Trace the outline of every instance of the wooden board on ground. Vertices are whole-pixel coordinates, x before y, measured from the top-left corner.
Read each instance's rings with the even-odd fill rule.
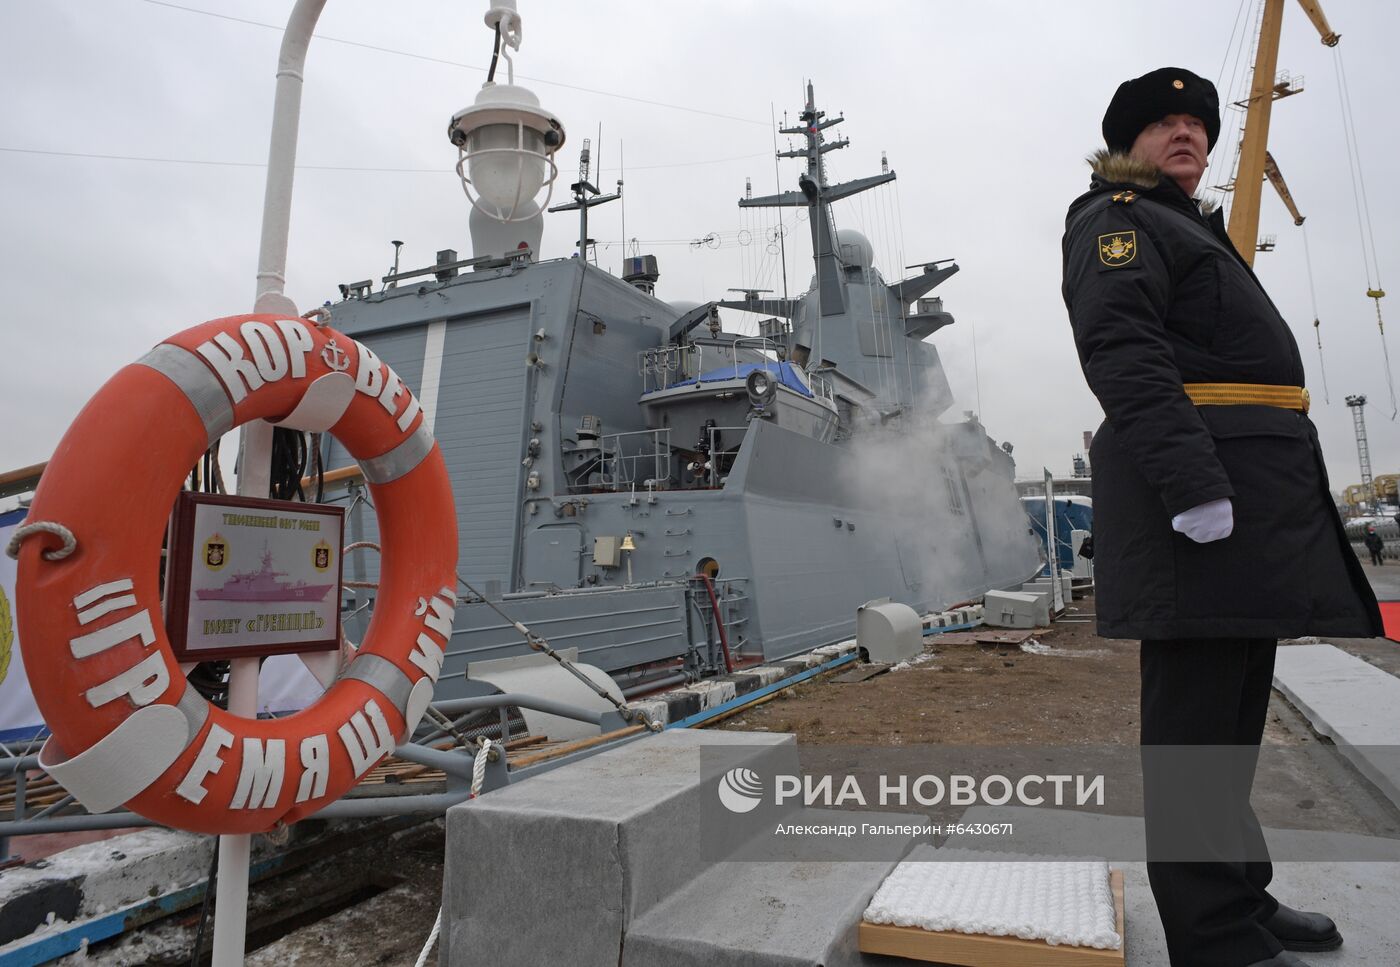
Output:
[[[950,932],[929,931],[916,927],[903,927],[862,922],[859,926],[859,950],[865,953],[892,955],[917,961],[963,967],[1125,967],[1125,951],[1048,944],[1043,941]],[[1116,930],[1126,944],[1123,873],[1114,869],[1110,875],[1115,910]]]
[[[867,663],[832,679],[833,683],[843,684],[864,682],[890,670],[890,665],[882,663]]]
[[[1005,630],[994,632],[984,632],[976,634],[976,641],[980,644],[993,644],[1020,645],[1033,636],[1033,632],[1029,630]]]
[[[949,645],[972,645],[977,644],[980,634],[971,632],[948,632],[927,636],[926,643],[935,647]]]
[[[951,632],[930,636],[925,640],[936,648],[940,646],[984,645],[1007,645],[1018,646],[1036,633],[1034,630],[996,630],[985,629],[972,632]]]

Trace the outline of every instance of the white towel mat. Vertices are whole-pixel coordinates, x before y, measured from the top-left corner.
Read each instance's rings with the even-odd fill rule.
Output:
[[[1116,931],[1115,910],[1106,861],[1049,859],[921,846],[895,869],[876,892],[864,915],[866,922],[1044,941],[1050,944],[1119,949],[1123,940]]]

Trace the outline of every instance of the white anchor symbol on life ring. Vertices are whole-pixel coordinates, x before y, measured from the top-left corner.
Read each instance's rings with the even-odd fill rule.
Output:
[[[328,367],[334,371],[341,372],[349,368],[349,359],[345,352],[337,345],[336,340],[332,338],[322,350],[321,357]]]

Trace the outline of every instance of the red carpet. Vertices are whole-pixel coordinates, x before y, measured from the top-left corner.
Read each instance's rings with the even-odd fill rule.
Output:
[[[1400,601],[1381,601],[1379,605],[1382,617],[1386,637],[1394,641],[1400,642]]]

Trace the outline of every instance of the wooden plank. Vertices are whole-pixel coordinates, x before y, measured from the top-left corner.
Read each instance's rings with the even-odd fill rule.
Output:
[[[1043,941],[926,930],[916,927],[903,927],[862,922],[859,926],[859,950],[865,953],[891,955],[918,961],[963,967],[1125,967],[1125,948],[1126,942],[1123,873],[1117,869],[1110,872],[1117,932],[1124,942],[1118,950],[1048,944]]]
[[[0,473],[0,497],[7,497],[34,491],[45,468],[47,463],[41,463]]]
[[[996,644],[1019,645],[1032,637],[1032,631],[1026,630],[1011,630],[995,632],[984,632],[976,634],[976,641],[980,644]]]
[[[935,648],[942,646],[973,645],[978,642],[979,634],[971,632],[946,632],[946,633],[927,635],[924,641]]]
[[[925,640],[935,648],[941,645],[959,646],[972,645],[1019,645],[1037,633],[1035,629],[1027,630],[1017,629],[1005,630],[981,629],[977,631],[965,632],[951,632],[930,636]],[[1045,634],[1050,629],[1040,629],[1039,634]]]
[[[646,730],[645,726],[635,725],[597,736],[570,742],[543,752],[525,756],[510,762],[514,767],[523,768],[562,755],[589,748]]]

